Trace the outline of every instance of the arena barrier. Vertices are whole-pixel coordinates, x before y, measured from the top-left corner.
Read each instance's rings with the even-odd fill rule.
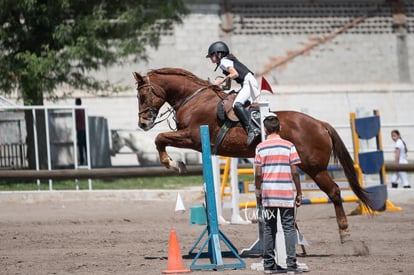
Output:
[[[120,168],[109,168],[87,169],[79,169],[75,170],[67,169],[43,170],[0,170],[0,180],[25,180],[48,179],[58,180],[67,179],[110,179],[123,178],[146,177],[160,177],[175,176],[177,173],[160,166],[155,167],[142,167]],[[414,163],[402,164],[386,163],[384,168],[388,171],[401,171],[414,172]],[[202,175],[202,165],[188,165],[186,175]],[[241,173],[247,173],[247,171],[253,171],[253,168],[241,168],[237,171],[244,171]]]
[[[25,180],[48,179],[58,180],[69,179],[114,179],[123,178],[146,177],[158,177],[177,176],[177,173],[162,166],[158,166],[156,167],[152,167],[110,168],[82,169],[78,169],[74,170],[70,169],[40,170],[0,170],[0,180]],[[189,165],[187,168],[187,172],[184,176],[197,175],[202,175],[202,165]]]

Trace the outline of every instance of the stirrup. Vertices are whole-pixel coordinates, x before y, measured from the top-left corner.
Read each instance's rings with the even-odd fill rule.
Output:
[[[248,132],[247,145],[250,146],[257,137],[260,136],[260,131],[256,128]]]

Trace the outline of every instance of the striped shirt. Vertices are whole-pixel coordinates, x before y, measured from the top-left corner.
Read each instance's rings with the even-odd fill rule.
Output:
[[[290,165],[296,165],[301,163],[299,156],[294,145],[290,141],[282,139],[278,134],[272,134],[267,137],[268,138],[256,147],[256,153],[254,161],[255,166],[262,166],[262,203],[263,207],[282,207],[293,208],[295,203],[294,192],[294,185],[291,173],[291,169]]]

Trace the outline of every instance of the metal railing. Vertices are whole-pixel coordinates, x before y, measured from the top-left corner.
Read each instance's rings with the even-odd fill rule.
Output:
[[[0,168],[5,169],[23,169],[28,168],[27,155],[27,145],[23,143],[11,143],[9,144],[0,144]]]

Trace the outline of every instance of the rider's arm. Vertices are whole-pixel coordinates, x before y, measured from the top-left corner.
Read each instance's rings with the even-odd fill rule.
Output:
[[[227,68],[227,69],[229,73],[230,74],[226,77],[232,80],[233,79],[237,78],[239,75],[235,68],[231,66]]]
[[[230,66],[226,68],[229,73],[226,77],[220,79],[216,79],[215,83],[216,85],[220,85],[232,80],[233,79],[237,78],[239,75],[237,71],[236,71],[234,67]]]

